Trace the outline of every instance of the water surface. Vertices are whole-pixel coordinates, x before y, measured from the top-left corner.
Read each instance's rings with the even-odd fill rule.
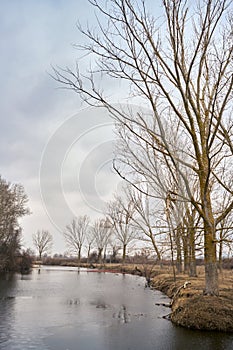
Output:
[[[145,280],[137,276],[106,273],[88,272],[84,269],[79,271],[75,268],[43,267],[39,273],[36,269],[29,275],[16,274],[12,276],[5,276],[0,278],[0,350],[25,350],[29,349],[44,350],[140,350],[169,350],[196,349],[227,350],[233,349],[233,335],[221,333],[214,333],[190,331],[176,326],[161,317],[169,313],[170,309],[154,304],[169,302],[168,298],[159,292],[144,288]]]

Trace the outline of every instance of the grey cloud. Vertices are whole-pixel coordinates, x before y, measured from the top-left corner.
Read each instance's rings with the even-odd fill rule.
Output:
[[[46,226],[56,234],[57,242],[54,247],[60,251],[65,251],[64,243],[59,233],[49,222],[45,209],[53,208],[50,218],[61,229],[76,211],[89,214],[94,217],[99,214],[87,205],[80,191],[79,172],[86,167],[87,175],[83,172],[83,180],[82,191],[85,195],[87,202],[96,203],[100,200],[104,201],[111,193],[117,183],[116,177],[107,166],[99,170],[102,161],[111,159],[111,150],[98,148],[102,144],[113,140],[112,126],[104,128],[101,124],[112,123],[106,113],[102,109],[91,110],[85,109],[78,113],[81,104],[79,98],[71,92],[59,89],[57,84],[48,74],[51,70],[51,64],[61,66],[73,66],[77,53],[71,44],[80,42],[85,39],[78,34],[75,24],[79,18],[84,24],[88,18],[91,22],[94,16],[89,7],[87,0],[78,1],[74,0],[45,1],[27,0],[15,1],[6,1],[1,4],[0,23],[0,70],[1,78],[0,93],[1,97],[0,108],[0,174],[10,181],[23,183],[30,200],[29,204],[33,214],[22,221],[25,228],[25,243],[31,244],[30,235],[38,229]],[[48,208],[44,208],[40,196],[39,182],[43,186],[41,190]],[[96,177],[97,187],[92,194],[87,183],[93,183]],[[106,81],[106,87],[110,93],[114,90],[112,82]],[[87,161],[90,154],[94,154],[94,159]],[[39,177],[40,163],[41,172]]]

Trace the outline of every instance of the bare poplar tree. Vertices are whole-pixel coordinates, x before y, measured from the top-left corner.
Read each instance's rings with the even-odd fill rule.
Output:
[[[84,242],[88,234],[90,220],[88,216],[84,215],[73,219],[70,225],[67,225],[65,230],[63,233],[65,239],[67,244],[68,248],[78,256],[78,261],[80,262],[81,257],[81,253]]]
[[[74,72],[68,69],[54,72],[55,78],[75,91],[86,101],[91,104],[99,103],[107,108],[116,120],[126,126],[132,134],[137,134],[139,129],[143,131],[140,137],[146,134],[145,143],[158,154],[162,154],[166,157],[168,167],[176,170],[179,182],[185,188],[186,198],[198,212],[203,223],[203,228],[205,267],[205,294],[218,295],[218,278],[216,254],[216,227],[229,213],[233,207],[232,200],[219,216],[215,210],[212,195],[213,188],[212,184],[213,178],[217,181],[219,188],[225,189],[232,194],[232,190],[228,187],[226,182],[218,177],[218,170],[226,158],[232,166],[233,145],[232,136],[233,128],[231,115],[232,107],[232,89],[233,83],[232,68],[233,60],[231,0],[215,0],[197,1],[189,7],[189,0],[162,0],[164,18],[155,19],[146,9],[146,1],[122,0],[113,0],[104,7],[96,0],[91,0],[92,5],[106,18],[106,25],[99,24],[98,31],[79,28],[89,41],[84,47],[86,52],[94,54],[97,59],[97,69],[92,69],[88,77],[80,73],[78,69]],[[130,84],[130,90],[136,95],[143,105],[149,108],[151,114],[140,113],[134,114],[131,108],[119,108],[110,101],[96,82],[96,78],[101,73],[117,79],[123,79]],[[165,131],[168,115],[186,141],[186,147],[175,152]],[[186,175],[188,169],[197,180],[198,186],[198,199],[193,195],[189,180]]]
[[[51,249],[53,244],[53,238],[49,231],[45,230],[38,230],[36,234],[33,235],[33,243],[38,252],[39,256],[39,260],[40,258],[41,260],[42,254],[50,252]]]

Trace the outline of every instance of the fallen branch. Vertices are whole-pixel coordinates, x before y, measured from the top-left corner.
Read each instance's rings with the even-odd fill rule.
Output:
[[[168,303],[155,303],[156,306],[162,306],[170,308],[171,307],[171,303],[166,304]]]
[[[184,284],[178,288],[171,301],[169,304],[165,303],[155,303],[156,306],[160,306],[169,307],[171,308],[176,297],[179,293],[181,289],[186,289],[189,284],[191,284],[191,282],[187,281]]]
[[[181,289],[186,289],[189,284],[191,284],[191,282],[187,281],[183,284],[183,285],[178,288],[171,301],[170,306],[172,306],[175,299],[179,293]]]

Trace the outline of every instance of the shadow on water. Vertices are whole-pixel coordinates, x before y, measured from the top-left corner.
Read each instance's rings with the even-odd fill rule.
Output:
[[[15,274],[5,273],[0,275],[0,350],[5,345],[12,334],[12,320],[14,317],[15,294],[17,288],[17,277]]]
[[[123,324],[127,324],[127,323],[131,322],[130,314],[127,310],[126,306],[125,305],[121,305],[119,312],[113,314],[113,317],[118,319],[119,322]]]

